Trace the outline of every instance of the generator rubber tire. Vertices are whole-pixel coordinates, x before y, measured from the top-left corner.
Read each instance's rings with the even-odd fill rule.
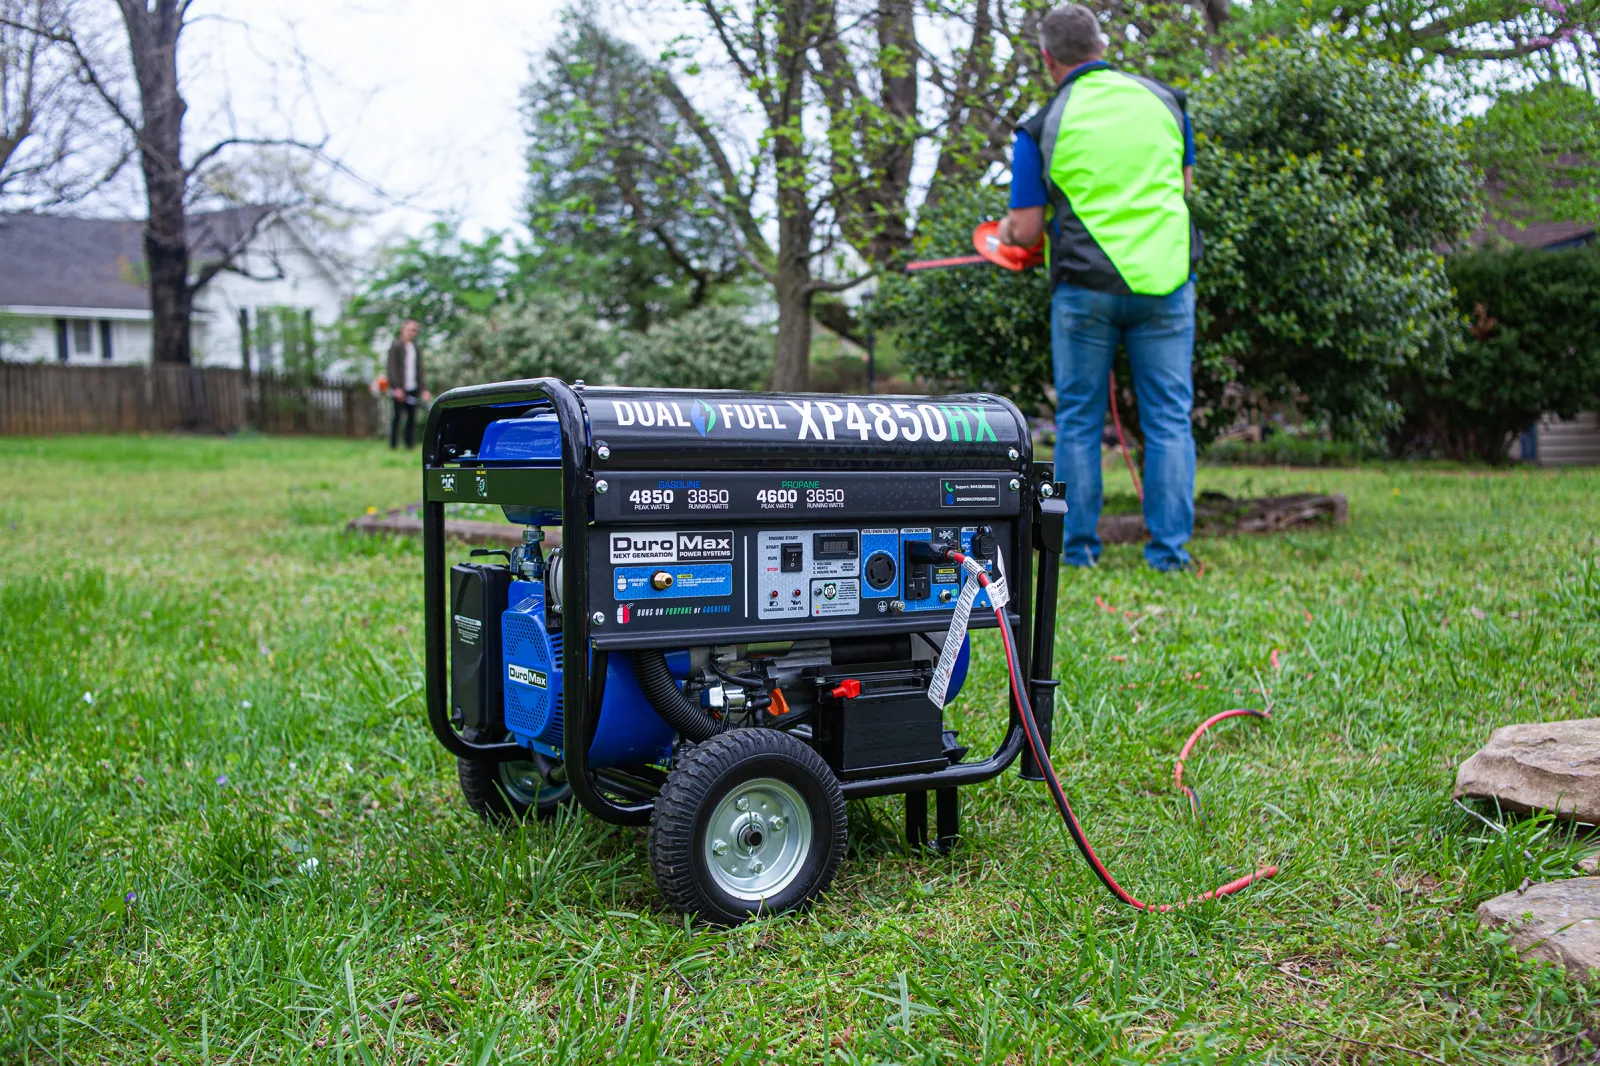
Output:
[[[649,834],[649,856],[658,888],[671,907],[714,924],[733,925],[757,915],[777,914],[805,908],[830,885],[845,852],[848,828],[843,792],[833,772],[810,746],[785,732],[764,728],[738,728],[712,737],[684,752],[656,798]]]
[[[531,763],[500,763],[457,758],[459,785],[469,807],[486,820],[501,822],[522,821],[531,816],[543,821],[554,818],[562,806],[572,803],[571,785],[552,786],[542,782],[536,786],[528,784],[529,777],[540,780]]]

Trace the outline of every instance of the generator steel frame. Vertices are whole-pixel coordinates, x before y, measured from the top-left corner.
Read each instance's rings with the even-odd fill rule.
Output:
[[[512,742],[476,743],[460,735],[451,722],[448,694],[448,615],[445,505],[465,499],[488,504],[528,504],[531,498],[562,499],[562,630],[565,649],[565,730],[580,742],[563,743],[564,760],[574,796],[593,816],[618,825],[642,825],[651,817],[653,798],[620,804],[601,792],[603,786],[620,793],[628,787],[600,781],[587,761],[603,702],[608,652],[592,647],[588,587],[588,528],[596,474],[581,388],[550,377],[456,388],[436,399],[426,421],[422,442],[424,503],[422,508],[425,594],[425,688],[429,724],[440,743],[456,757],[501,762],[527,758],[527,750]],[[1018,649],[1042,738],[1049,745],[1053,719],[1053,635],[1065,506],[1050,463],[1033,463],[1030,437],[1025,432],[1019,467],[1025,472],[1011,556],[1021,578],[1012,589],[1019,622]],[[1011,697],[1007,732],[995,752],[983,761],[954,763],[945,769],[841,782],[846,799],[897,794],[907,795],[908,834],[916,842],[918,824],[926,841],[926,792],[937,792],[939,837],[943,843],[955,838],[956,788],[996,778],[1022,753],[1024,778],[1042,780],[1025,740],[1015,696]],[[481,434],[487,423],[531,410],[554,411],[563,442],[560,469],[494,465],[494,490],[469,496],[447,486],[485,469],[469,457],[457,458],[452,431]],[[1035,550],[1040,555],[1033,589],[1024,574]],[[920,631],[907,617],[906,632]]]

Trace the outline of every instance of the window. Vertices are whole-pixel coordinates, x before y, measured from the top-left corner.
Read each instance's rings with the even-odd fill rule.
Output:
[[[73,342],[73,354],[85,356],[92,355],[93,351],[93,323],[89,320],[74,320],[72,324]]]

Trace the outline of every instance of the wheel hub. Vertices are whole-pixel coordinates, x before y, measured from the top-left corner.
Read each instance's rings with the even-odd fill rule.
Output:
[[[812,830],[809,808],[794,787],[776,778],[758,778],[736,785],[714,808],[706,826],[705,859],[712,878],[722,890],[740,900],[753,901],[771,897],[786,888],[798,875],[810,853]]]

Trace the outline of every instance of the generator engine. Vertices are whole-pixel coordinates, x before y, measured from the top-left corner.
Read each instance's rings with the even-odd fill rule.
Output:
[[[998,775],[1023,749],[1014,706],[995,754],[972,762],[944,710],[963,688],[973,650],[969,630],[995,626],[998,606],[1024,641],[1036,627],[1030,596],[1055,602],[1053,556],[1030,589],[1035,549],[1060,551],[1059,514],[1048,465],[1033,463],[1028,423],[999,396],[865,397],[591,388],[540,379],[453,390],[434,404],[424,440],[429,714],[436,735],[456,755],[468,804],[489,817],[549,816],[571,801],[614,823],[649,823],[655,878],[671,903],[717,922],[803,906],[826,887],[843,852],[846,797],[905,794],[911,842],[926,845],[926,795],[937,797],[940,846],[953,846],[957,833],[956,787]],[[446,564],[445,507],[466,502],[498,504],[525,531],[522,545]],[[1049,729],[1049,642],[1031,696],[1041,728]]]
[[[943,765],[941,715],[925,694],[946,634],[920,633],[886,638],[823,639],[638,651],[608,660],[604,701],[587,762],[596,769],[668,763],[674,736],[754,724],[787,729],[810,725],[801,735],[817,736],[812,711],[831,694],[833,674],[871,675],[869,691],[849,708],[874,707],[876,740],[858,736],[831,715],[823,718],[821,738],[842,778],[863,777],[900,768],[929,769]],[[455,717],[478,733],[500,725],[523,746],[557,760],[562,757],[564,690],[560,609],[547,595],[545,581],[516,578],[511,567],[466,563],[452,567],[452,688]],[[963,632],[949,683],[949,698],[960,693],[969,665],[970,641]],[[641,660],[649,678],[669,677],[677,691],[641,688],[634,665]],[[892,724],[883,718],[894,703],[901,719]]]

